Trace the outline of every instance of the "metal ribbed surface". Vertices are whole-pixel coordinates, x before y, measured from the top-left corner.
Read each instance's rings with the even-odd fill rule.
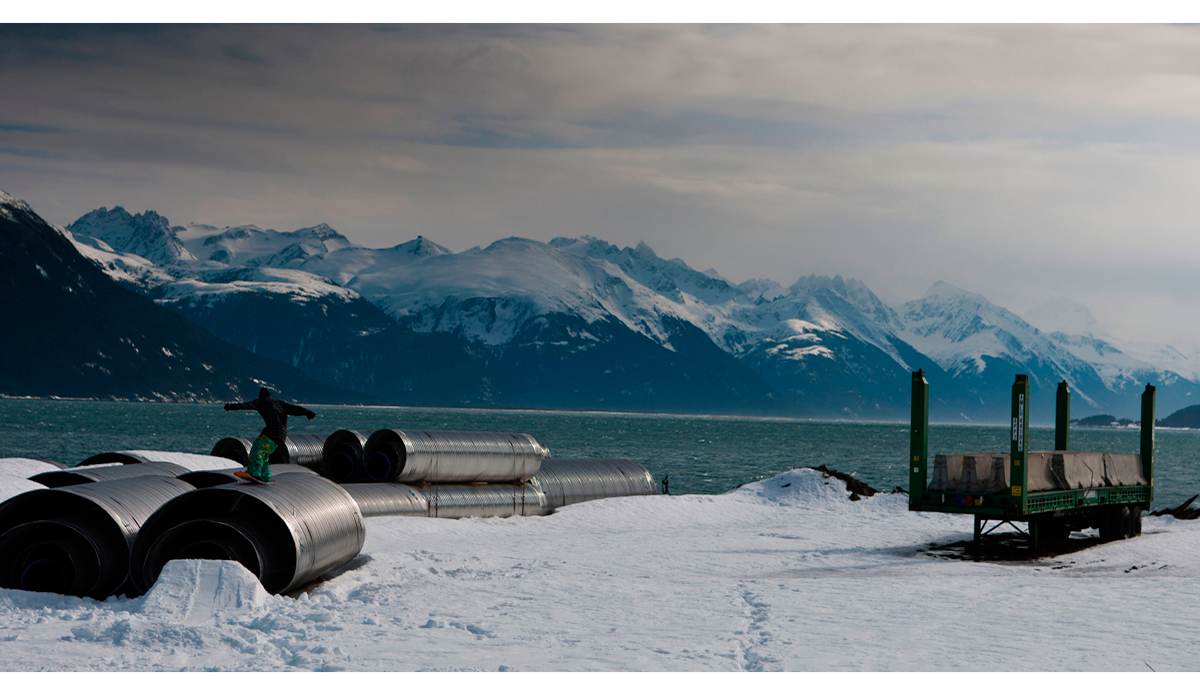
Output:
[[[428,516],[428,500],[420,489],[402,483],[353,483],[342,486],[356,501],[364,517],[389,516]]]
[[[541,489],[532,483],[516,484],[492,484],[481,485],[431,485],[423,489],[428,505],[428,516],[434,518],[499,517],[545,515],[551,511],[546,502],[546,497]]]
[[[537,516],[551,513],[546,506],[546,496],[533,484],[517,484],[489,483],[485,485],[430,485],[418,487],[401,483],[354,483],[343,487],[359,505],[363,516],[428,516],[440,519],[462,519],[469,516]]]
[[[236,476],[235,472],[244,470],[244,468],[232,468],[214,471],[192,471],[176,476],[197,488],[207,488],[226,484],[242,482],[240,478]],[[317,475],[314,470],[294,464],[270,464],[270,470],[272,478],[285,474],[297,473],[308,475]]]
[[[276,449],[267,460],[272,464],[290,463],[312,468],[319,467],[323,458],[323,447],[326,435],[300,434],[289,434],[285,439],[284,446]],[[253,444],[253,439],[237,437],[220,439],[212,449],[210,455],[229,459],[243,466],[247,465]]]
[[[289,434],[286,438],[287,459],[278,461],[282,463],[289,463],[312,468],[319,466],[323,459],[323,446],[327,435],[301,434]]]
[[[128,464],[146,462],[143,458],[123,452],[104,452],[87,458],[77,464],[78,467],[89,466],[101,464],[115,463]]]
[[[132,478],[83,484],[58,489],[36,490],[18,495],[0,504],[0,580],[6,588],[19,588],[101,598],[128,589],[129,551],[143,523],[164,503],[194,488],[185,482],[172,477],[151,475]]]
[[[147,450],[124,450],[115,452],[107,452],[90,457],[79,464],[80,467],[104,464],[137,464],[151,462],[167,462],[182,466],[187,470],[216,470],[228,467],[227,459],[215,456],[182,452]]]
[[[467,484],[429,485],[420,488],[400,483],[360,483],[343,486],[359,505],[364,517],[389,516],[415,516],[452,519],[471,517],[497,517],[545,515],[552,511],[546,506],[544,493],[533,483],[517,484],[496,483],[472,485]]]
[[[220,457],[226,458],[237,463],[242,466],[247,466],[249,459],[249,453],[252,446],[252,440],[245,438],[237,437],[235,438],[224,438],[218,441],[211,450],[210,455]]]
[[[525,481],[535,476],[544,457],[549,457],[549,451],[528,434],[384,429],[374,432],[366,442],[365,451],[368,469],[375,469],[375,479],[411,483],[502,482]]]
[[[224,485],[190,492],[163,506],[147,521],[131,552],[132,581],[140,592],[149,589],[168,560],[189,557],[243,560],[220,554],[236,547],[253,547],[259,567],[251,567],[269,592],[280,593],[304,584],[352,559],[361,549],[365,539],[364,519],[355,500],[340,486],[317,475],[283,474],[271,485]]]
[[[368,480],[363,460],[365,444],[373,432],[366,430],[338,430],[326,438],[323,447],[322,463],[315,468],[322,475],[340,483]]]
[[[547,506],[552,510],[562,506],[601,498],[657,494],[655,482],[649,471],[639,464],[627,459],[546,459],[532,481],[545,493]]]
[[[102,481],[116,480],[151,475],[177,477],[189,470],[176,464],[162,462],[153,462],[131,465],[79,468],[45,472],[30,477],[29,479],[51,488],[56,488]]]

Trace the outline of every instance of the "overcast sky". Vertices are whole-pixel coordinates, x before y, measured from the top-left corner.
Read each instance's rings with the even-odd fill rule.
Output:
[[[424,235],[457,251],[513,235],[541,240],[590,234],[623,246],[644,240],[660,254],[738,281],[767,277],[787,285],[806,273],[858,277],[889,303],[913,300],[941,278],[1022,314],[1054,296],[1085,304],[1113,335],[1193,346],[1200,339],[1200,27],[1143,25],[455,26],[312,26],[32,27],[0,25],[0,188],[26,200],[51,222],[62,225],[99,206],[158,211],[174,223],[253,224],[285,231],[326,221],[357,244],[382,248]]]

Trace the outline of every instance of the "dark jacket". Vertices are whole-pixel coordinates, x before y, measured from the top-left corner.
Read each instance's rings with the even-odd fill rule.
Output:
[[[288,415],[303,415],[310,419],[315,418],[315,413],[305,408],[269,397],[259,398],[248,402],[225,404],[225,410],[256,410],[266,423],[261,433],[272,439],[280,446],[284,445],[288,429],[287,420]]]

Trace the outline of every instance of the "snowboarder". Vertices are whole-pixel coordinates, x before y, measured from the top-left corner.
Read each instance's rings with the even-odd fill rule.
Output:
[[[260,389],[258,398],[248,402],[224,404],[224,410],[256,410],[263,419],[265,426],[255,441],[249,455],[246,473],[255,480],[261,483],[267,483],[271,481],[268,459],[272,452],[285,443],[288,428],[287,415],[304,415],[310,420],[315,417],[315,413],[305,408],[272,398],[268,389],[264,387]]]

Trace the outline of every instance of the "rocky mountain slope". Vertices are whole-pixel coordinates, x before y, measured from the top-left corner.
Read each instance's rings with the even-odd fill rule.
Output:
[[[363,402],[361,397],[307,377],[290,367],[236,348],[145,297],[121,287],[92,262],[80,255],[69,241],[22,202],[0,190],[0,324],[6,327],[0,334],[0,394],[8,396],[73,397],[106,397],[143,400],[202,401],[241,400],[264,383],[286,398],[319,403]],[[135,235],[130,243],[145,242]]]
[[[786,287],[765,279],[733,285],[714,271],[698,272],[679,259],[662,259],[646,245],[622,249],[594,237],[558,238],[548,243],[512,237],[456,254],[423,237],[384,250],[359,247],[325,224],[286,233],[247,226],[220,229],[198,224],[172,227],[154,212],[131,216],[118,208],[96,211],[69,226],[76,245],[116,277],[242,347],[286,361],[320,379],[377,394],[400,394],[418,401],[554,407],[795,414],[873,419],[907,417],[909,372],[924,368],[934,387],[933,417],[944,420],[1004,420],[1013,374],[1029,373],[1034,383],[1034,421],[1051,420],[1055,383],[1066,378],[1076,395],[1074,414],[1134,413],[1143,383],[1159,385],[1160,409],[1170,411],[1200,397],[1200,382],[1146,356],[1173,354],[1168,346],[1140,348],[1137,358],[1097,336],[1042,331],[982,296],[938,281],[924,297],[892,308],[856,279],[807,276]],[[274,317],[248,329],[238,317],[248,314]],[[408,375],[378,371],[398,360],[410,367]],[[419,389],[410,373],[428,376]],[[403,343],[403,358],[390,351]]]

